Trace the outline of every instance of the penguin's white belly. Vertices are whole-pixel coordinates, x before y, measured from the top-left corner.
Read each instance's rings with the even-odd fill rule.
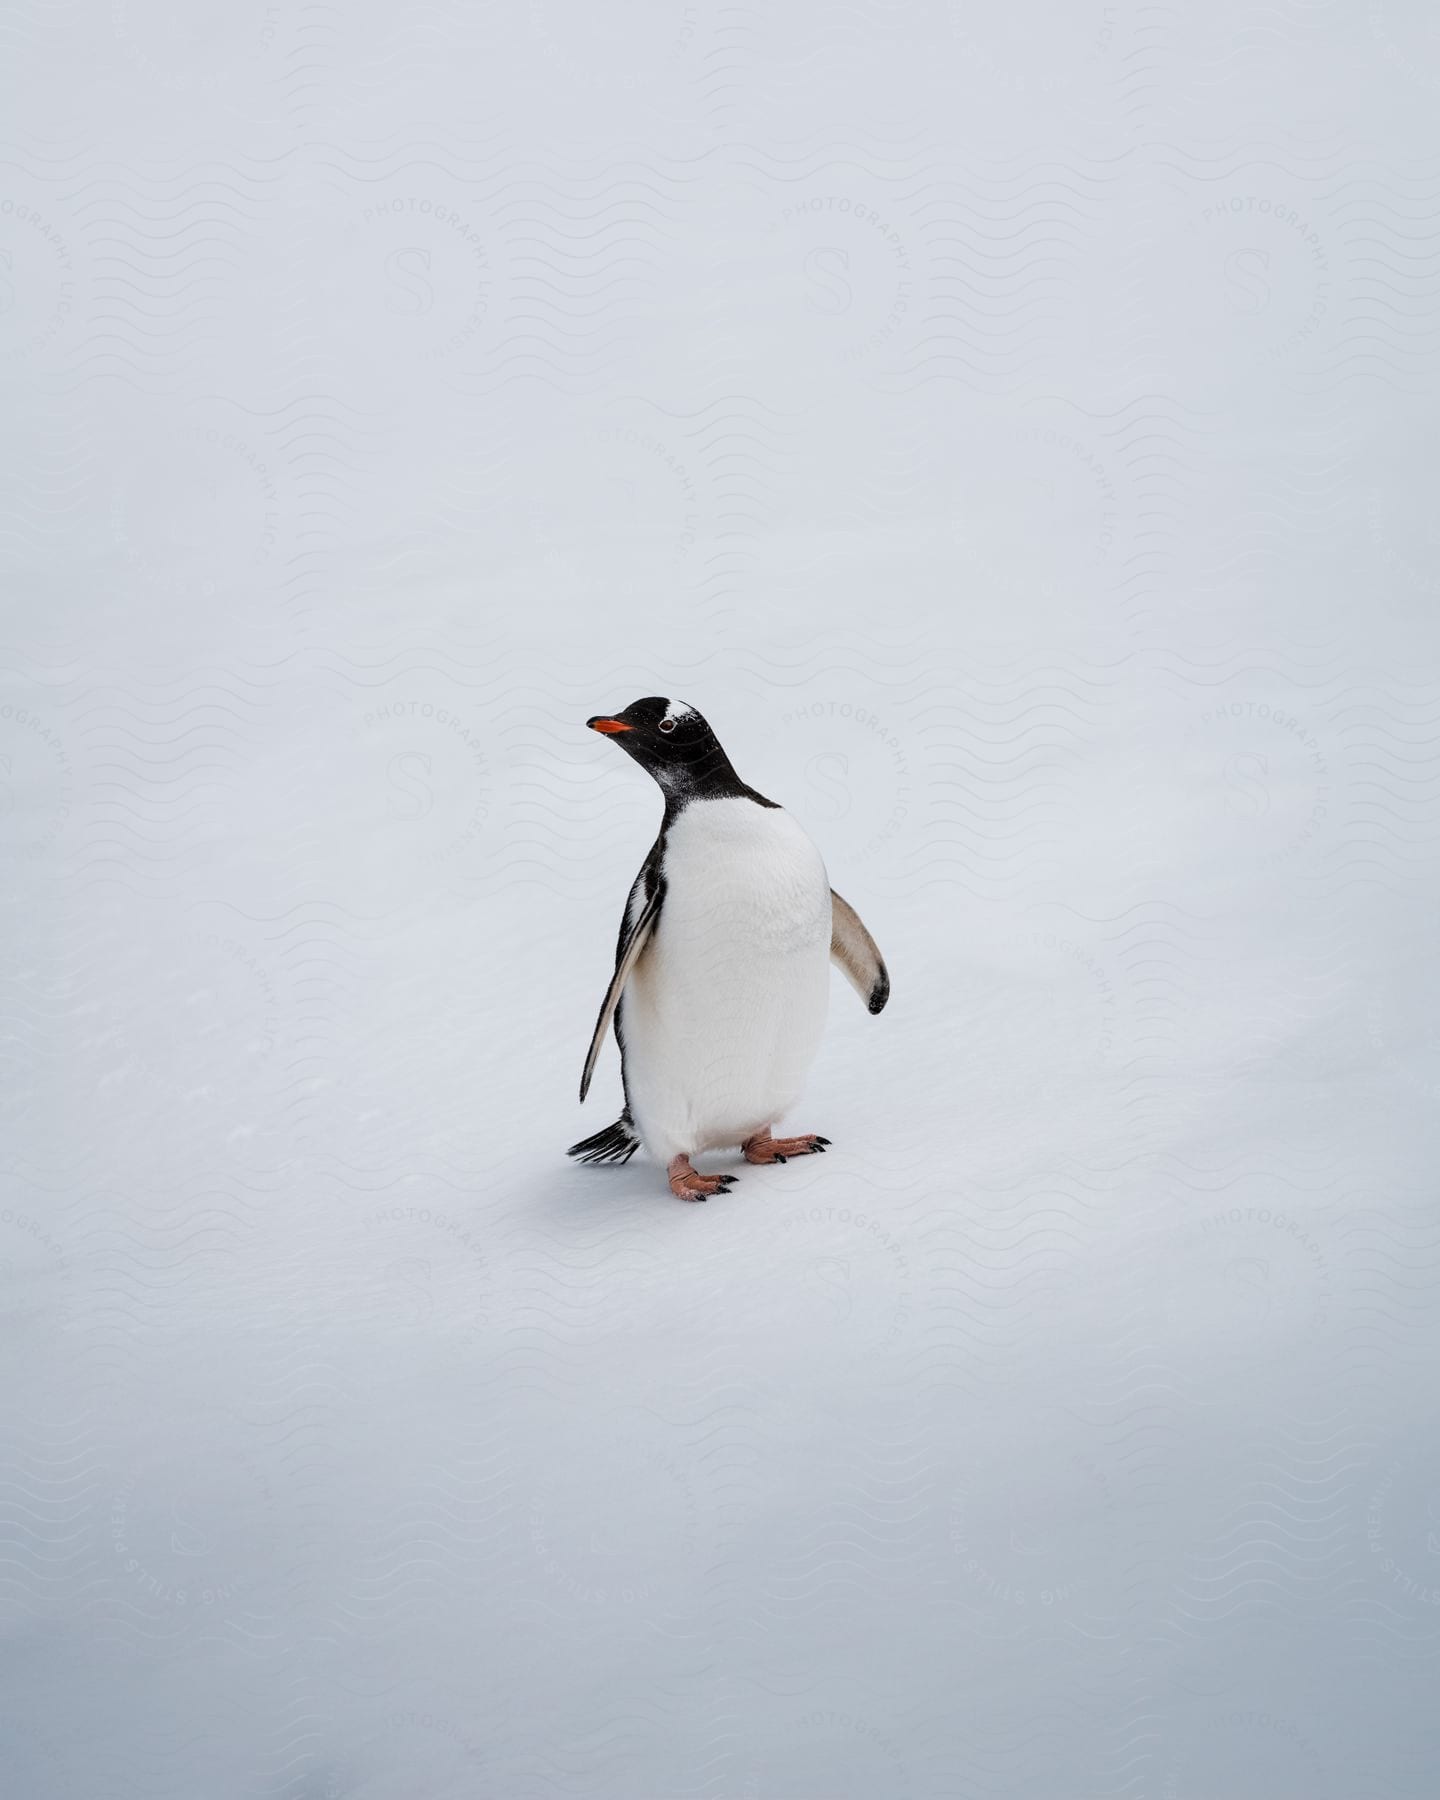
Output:
[[[828,878],[817,848],[789,814],[742,799],[694,801],[678,815],[668,834],[664,855],[665,897],[658,925],[626,988],[621,1010],[627,1090],[634,1121],[649,1151],[664,1163],[678,1154],[735,1145],[773,1121],[796,1101],[821,1037],[828,1003],[831,902]]]

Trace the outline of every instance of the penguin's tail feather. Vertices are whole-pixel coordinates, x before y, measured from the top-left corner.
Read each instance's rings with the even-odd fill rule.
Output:
[[[641,1145],[627,1108],[615,1123],[571,1146],[566,1153],[587,1163],[615,1162],[625,1164]]]

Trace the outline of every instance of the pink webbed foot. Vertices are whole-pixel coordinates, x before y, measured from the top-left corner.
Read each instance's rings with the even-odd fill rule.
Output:
[[[672,1193],[686,1201],[704,1201],[714,1194],[726,1192],[738,1178],[728,1174],[713,1176],[702,1175],[695,1171],[687,1155],[678,1155],[668,1164],[668,1181]]]
[[[816,1134],[806,1134],[778,1139],[770,1136],[768,1129],[751,1136],[742,1147],[744,1158],[752,1164],[785,1163],[790,1157],[824,1153],[832,1140]]]

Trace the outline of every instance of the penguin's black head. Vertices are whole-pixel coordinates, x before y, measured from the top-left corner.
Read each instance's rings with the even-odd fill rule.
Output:
[[[705,718],[683,701],[651,696],[636,701],[619,713],[594,717],[587,721],[588,727],[611,738],[650,774],[672,801],[747,793]]]

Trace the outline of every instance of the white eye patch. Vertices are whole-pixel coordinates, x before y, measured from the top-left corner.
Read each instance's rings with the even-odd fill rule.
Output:
[[[683,702],[674,700],[670,701],[662,722],[672,724],[681,719],[694,716],[695,712],[694,708]]]

